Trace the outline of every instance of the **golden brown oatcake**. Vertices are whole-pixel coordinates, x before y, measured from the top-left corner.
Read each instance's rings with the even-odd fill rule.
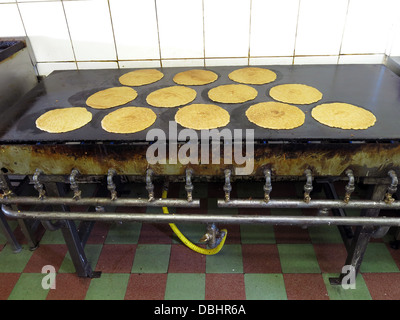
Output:
[[[278,102],[274,102],[263,102],[250,106],[246,112],[246,115],[249,121],[261,127],[271,129],[291,129],[296,128],[304,124],[305,120],[305,115],[303,111],[298,108],[298,107]]]
[[[112,108],[118,106],[123,105],[133,100],[137,97],[137,92],[133,88],[125,87],[114,87],[99,91],[93,94],[86,100],[86,104],[91,107],[97,109],[105,109]]]
[[[321,123],[326,125],[330,127],[345,129],[356,129],[354,130],[366,129],[374,125],[376,121],[376,117],[369,111],[360,107],[355,106],[351,104],[343,103],[327,103],[319,105],[312,109],[311,114],[313,118]]]
[[[149,94],[146,99],[147,103],[155,107],[175,107],[179,106],[184,105],[191,102],[195,99],[197,94],[195,90],[193,89],[182,86],[172,86],[159,89]]]
[[[192,129],[201,130],[212,129],[225,126],[230,122],[230,116],[228,112],[222,108],[218,106],[210,104],[192,104],[179,109],[175,116],[175,121],[180,124],[184,127]]]
[[[72,131],[82,127],[88,123],[92,120],[92,114],[83,107],[73,107],[69,108],[63,108],[51,110],[43,114],[37,119],[35,123],[37,128],[44,131],[51,133],[62,133]]]
[[[141,131],[151,126],[155,121],[157,117],[155,113],[149,108],[129,106],[130,107],[124,107],[114,111],[105,116],[101,121],[101,125],[104,130],[108,132],[125,134],[129,133],[133,133]]]
[[[216,102],[227,103],[241,103],[255,99],[258,93],[257,90],[250,86],[242,84],[231,84],[225,85],[218,86],[209,90],[208,95],[210,99]]]
[[[322,93],[317,89],[307,85],[301,84],[285,84],[279,85],[271,88],[269,93],[272,98],[278,101],[286,103],[299,104],[310,104],[318,101],[322,99]]]
[[[189,70],[181,72],[177,74],[173,77],[173,81],[178,84],[183,85],[203,85],[211,83],[217,80],[218,79],[218,75],[212,71],[200,69],[192,69],[194,70]]]
[[[161,72],[155,69],[143,69],[139,70],[135,70],[127,73],[123,75],[119,78],[120,83],[127,86],[140,86],[153,83],[158,81],[163,78],[164,74]]]
[[[248,67],[246,68],[238,69],[230,73],[228,76],[231,80],[241,83],[248,84],[264,84],[272,82],[276,80],[276,74],[272,71],[264,68],[254,67]]]

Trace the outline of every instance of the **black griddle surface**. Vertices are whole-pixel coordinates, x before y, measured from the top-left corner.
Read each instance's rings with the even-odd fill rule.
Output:
[[[200,86],[189,86],[197,91],[197,97],[192,103],[216,104],[227,110],[231,116],[231,121],[225,128],[232,129],[254,129],[255,140],[279,141],[335,141],[400,140],[400,78],[383,65],[297,65],[295,66],[260,66],[276,72],[277,78],[274,82],[264,85],[250,85],[258,90],[258,96],[254,100],[240,104],[231,104],[217,103],[210,100],[207,94],[210,89],[219,85],[236,83],[228,78],[229,72],[243,67],[238,66],[214,67],[204,68],[218,73],[219,79],[211,84]],[[164,87],[176,85],[172,79],[176,73],[195,68],[161,68],[165,78],[155,83],[134,88],[138,93],[138,98],[123,106],[104,110],[93,109],[85,105],[86,99],[93,93],[110,87],[121,86],[118,77],[135,69],[112,69],[69,71],[55,71],[21,99],[14,107],[18,110],[12,119],[8,119],[4,113],[0,132],[0,143],[34,143],[95,142],[139,142],[146,141],[146,136],[149,130],[157,128],[164,131],[167,139],[169,139],[169,122],[173,121],[177,108],[160,108],[152,107],[146,103],[146,96],[153,91]],[[323,93],[323,100],[309,105],[296,105],[306,113],[305,123],[301,127],[289,130],[274,130],[261,128],[249,122],[244,113],[252,104],[274,100],[269,95],[269,89],[278,84],[301,83],[317,88]],[[345,102],[370,110],[377,118],[376,125],[365,130],[346,130],[331,128],[319,123],[311,117],[311,109],[320,103]],[[149,129],[133,134],[114,134],[104,131],[101,127],[101,120],[106,114],[125,106],[150,107],[157,115],[157,120]],[[40,115],[55,108],[76,107],[86,107],[93,115],[92,121],[87,125],[77,130],[60,134],[50,134],[36,128],[35,121]],[[177,124],[178,133],[184,128]]]

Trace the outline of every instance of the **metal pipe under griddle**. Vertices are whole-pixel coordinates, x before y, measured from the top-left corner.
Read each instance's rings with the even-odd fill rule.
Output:
[[[347,203],[342,200],[312,200],[308,203],[302,200],[281,199],[275,200],[270,200],[267,202],[263,200],[237,199],[231,200],[227,202],[218,198],[217,203],[218,207],[225,208],[272,208],[295,209],[332,209],[336,208],[349,209],[384,209],[400,210],[400,201],[396,201],[390,204],[389,204],[384,201],[362,200],[352,200]]]
[[[0,200],[0,204],[4,204],[9,205],[13,204],[38,205],[63,205],[74,206],[78,205],[87,206],[110,206],[121,207],[125,206],[140,207],[144,206],[155,207],[179,207],[196,208],[200,207],[200,199],[193,199],[190,203],[185,199],[172,199],[174,198],[164,199],[160,198],[150,202],[148,199],[134,198],[136,199],[128,198],[120,198],[113,200],[110,198],[84,198],[76,199],[72,198],[50,197],[41,198],[29,197],[6,197],[1,199]]]
[[[9,218],[24,219],[28,218],[50,220],[73,220],[96,221],[129,221],[159,223],[207,223],[212,222],[217,223],[240,224],[259,224],[282,225],[298,225],[302,226],[306,225],[310,226],[321,225],[383,226],[400,226],[400,218],[374,217],[333,217],[311,216],[271,216],[249,215],[232,215],[234,216],[221,215],[173,214],[126,213],[111,213],[73,212],[53,212],[31,211],[16,211],[7,206],[3,205],[2,208],[3,213]]]

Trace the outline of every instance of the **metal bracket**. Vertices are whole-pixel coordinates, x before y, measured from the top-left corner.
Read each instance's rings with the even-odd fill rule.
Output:
[[[345,192],[344,202],[347,203],[350,201],[350,197],[352,192],[354,192],[355,188],[354,182],[354,178],[353,171],[350,169],[349,169],[345,172],[349,179],[349,181],[345,188],[346,194]]]
[[[231,171],[230,169],[226,169],[224,172],[225,176],[225,183],[223,189],[225,193],[225,202],[229,202],[230,200],[230,192],[232,191],[231,180],[230,181],[231,175]]]
[[[41,184],[39,180],[39,176],[43,173],[40,169],[36,169],[36,170],[33,176],[34,188],[38,191],[39,195],[39,199],[44,199],[46,194],[43,184]]]
[[[70,187],[71,189],[74,193],[73,198],[74,200],[78,200],[81,199],[81,190],[79,190],[79,187],[76,181],[76,177],[80,174],[78,170],[77,169],[73,169],[71,172],[69,179],[70,183]]]
[[[394,170],[390,170],[388,173],[388,174],[391,178],[392,179],[391,184],[388,188],[386,193],[384,201],[388,204],[392,204],[394,201],[393,197],[391,196],[397,191],[398,179],[396,174]]]
[[[312,174],[311,170],[307,169],[305,171],[306,179],[306,183],[304,186],[304,202],[309,203],[311,199],[310,194],[311,193],[313,189],[312,180]]]
[[[264,171],[265,179],[265,184],[263,188],[264,190],[264,201],[268,203],[270,199],[270,194],[272,190],[271,176],[271,172],[269,169],[265,169]]]
[[[188,202],[192,202],[193,200],[193,195],[192,197],[194,187],[191,180],[193,172],[191,169],[186,169],[186,180],[185,189],[187,193],[187,200]]]
[[[207,225],[207,230],[200,240],[201,243],[205,243],[208,247],[212,249],[218,246],[224,237],[225,236],[225,232],[218,229],[214,223],[211,223]]]
[[[111,195],[111,200],[113,200],[113,201],[117,199],[117,195],[116,186],[113,180],[113,178],[116,174],[116,173],[115,169],[112,169],[112,168],[108,170],[107,181],[107,189],[110,191]]]
[[[148,201],[150,202],[155,200],[154,195],[154,185],[152,182],[152,178],[153,172],[151,169],[147,169],[146,174],[146,190],[147,190],[149,194],[149,198]]]

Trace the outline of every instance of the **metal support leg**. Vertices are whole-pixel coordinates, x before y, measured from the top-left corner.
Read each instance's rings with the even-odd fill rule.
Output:
[[[347,258],[345,264],[350,266],[354,268],[355,274],[357,275],[360,269],[366,249],[372,235],[374,234],[375,228],[370,226],[358,226],[355,230],[354,236],[349,249]],[[383,200],[387,190],[388,185],[375,185],[372,196],[372,200],[379,201]],[[371,217],[378,217],[380,210],[378,209],[365,209],[361,214],[362,216]],[[339,278],[330,278],[330,283],[333,285],[338,285],[342,284],[343,277],[347,274],[340,274]]]
[[[37,230],[38,224],[34,221],[30,220],[18,219],[18,223],[25,238],[27,239],[28,245],[31,251],[35,250],[38,246],[39,243],[35,235],[35,231]],[[3,196],[7,197],[13,193],[12,187],[10,182],[8,176],[4,175],[0,170],[0,188],[3,192]],[[17,209],[16,205],[11,205],[12,209]]]
[[[11,246],[14,253],[17,253],[21,251],[21,246],[16,239],[13,232],[10,227],[3,213],[0,210],[0,229],[3,233],[8,242]]]
[[[345,245],[347,250],[349,250],[351,244],[351,240],[354,236],[351,227],[347,226],[338,226],[339,231],[341,235],[343,241]],[[323,183],[323,188],[324,192],[328,199],[335,199],[335,200],[339,199],[334,186],[332,182],[328,181],[321,181],[322,185]],[[336,208],[338,209],[331,209],[334,216],[339,216],[346,217],[347,215],[344,209],[340,208]]]
[[[62,223],[61,230],[73,263],[77,274],[80,277],[99,278],[102,272],[97,272],[93,271],[84,251],[84,247],[88,236],[86,232],[78,231],[74,221],[70,220],[64,220]],[[63,191],[60,185],[55,183],[46,183],[46,189],[49,196],[65,196]],[[69,211],[69,208],[66,206],[62,206],[63,211]],[[92,228],[94,223],[88,223],[88,228]]]
[[[66,220],[62,229],[62,233],[65,240],[73,263],[77,274],[80,277],[99,278],[102,272],[94,272],[91,267],[89,261],[88,261],[75,224],[74,221]]]

